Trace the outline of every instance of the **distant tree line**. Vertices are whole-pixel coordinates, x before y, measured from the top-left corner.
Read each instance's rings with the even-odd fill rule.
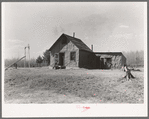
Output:
[[[48,50],[47,49],[44,53],[43,51],[43,56],[41,57],[42,56],[38,56],[37,60],[36,58],[36,64],[37,62],[38,66],[43,66],[41,65],[43,62],[46,63],[47,67],[50,63],[50,54]]]
[[[144,52],[142,49],[141,51],[137,51],[123,52],[123,53],[127,60],[127,65],[132,66],[137,66],[135,67],[140,66],[144,66]]]

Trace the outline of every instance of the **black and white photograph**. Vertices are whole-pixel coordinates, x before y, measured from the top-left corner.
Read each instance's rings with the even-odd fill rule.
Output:
[[[55,116],[72,116],[76,115],[95,116],[143,116],[147,115],[147,30],[147,2],[2,2],[2,50],[3,68],[2,91],[3,115],[7,117],[12,117],[17,115],[24,117],[28,115],[32,117],[34,115],[41,117],[45,115],[46,117]],[[100,113],[96,111],[100,109]],[[26,111],[21,111],[25,108]],[[42,114],[42,109],[45,110]],[[31,111],[35,110],[32,114]],[[20,113],[18,115],[18,109]]]

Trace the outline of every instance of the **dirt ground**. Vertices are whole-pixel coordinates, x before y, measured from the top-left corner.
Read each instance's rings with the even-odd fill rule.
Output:
[[[76,69],[67,69],[53,70],[46,67],[41,68],[34,68],[26,69],[28,68],[9,69],[5,71],[4,86],[4,97],[5,103],[11,103],[15,104],[18,103],[22,104],[35,103],[41,103],[39,104],[46,103],[67,103],[71,104],[76,103],[117,103],[117,104],[122,103],[144,103],[144,73],[143,68],[139,71],[132,71],[132,73],[136,78],[129,81],[122,77],[126,74],[121,70],[98,70]]]

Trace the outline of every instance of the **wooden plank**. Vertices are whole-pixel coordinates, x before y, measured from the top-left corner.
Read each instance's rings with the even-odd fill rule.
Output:
[[[10,65],[6,68],[4,69],[7,70],[9,68],[13,65],[21,60],[27,56],[24,56],[18,60]]]

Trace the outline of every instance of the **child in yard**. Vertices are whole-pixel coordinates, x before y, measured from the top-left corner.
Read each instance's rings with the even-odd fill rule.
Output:
[[[60,65],[59,67],[58,62],[55,62],[53,69],[60,69]]]
[[[124,70],[126,73],[127,74],[123,77],[126,78],[128,80],[131,78],[135,78],[131,73],[130,69],[128,68],[126,64],[124,66]]]

